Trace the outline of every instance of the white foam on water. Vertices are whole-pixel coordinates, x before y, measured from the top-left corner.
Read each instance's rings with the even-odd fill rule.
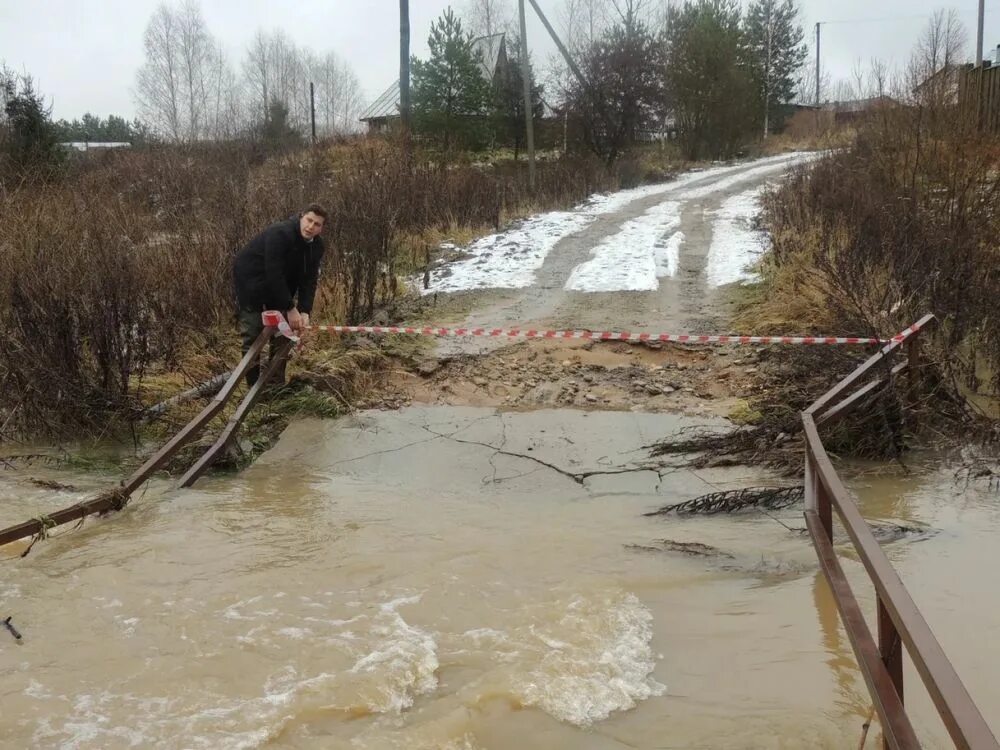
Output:
[[[752,280],[757,276],[747,268],[765,253],[769,245],[769,235],[753,226],[753,222],[760,210],[759,200],[767,186],[761,186],[726,199],[714,215],[711,245],[707,256],[705,273],[710,286],[716,287],[737,282]]]
[[[640,701],[663,694],[667,688],[652,677],[656,662],[651,647],[653,617],[648,609],[632,594],[620,594],[601,600],[578,597],[566,604],[560,616],[552,622],[535,624],[531,631],[545,648],[538,648],[538,664],[527,672],[514,675],[514,689],[524,704],[538,707],[555,718],[579,726],[586,726],[605,719],[614,712],[631,709]]]
[[[351,674],[362,678],[359,684],[353,685],[365,706],[371,711],[381,713],[400,712],[411,707],[417,696],[433,692],[438,686],[437,672],[439,665],[436,642],[431,634],[407,623],[397,610],[402,606],[416,603],[421,599],[419,595],[399,598],[383,604],[368,629],[369,635],[377,638],[374,648],[357,660],[350,670]]]

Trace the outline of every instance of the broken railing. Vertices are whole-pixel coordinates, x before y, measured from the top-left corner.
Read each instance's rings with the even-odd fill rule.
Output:
[[[129,477],[118,486],[97,496],[52,513],[0,530],[0,546],[29,537],[44,537],[49,529],[93,515],[121,509],[126,505],[131,495],[158,471],[185,445],[195,438],[222,409],[232,396],[247,371],[256,364],[260,354],[279,329],[271,325],[267,325],[215,396],[204,409]],[[293,344],[292,340],[286,338],[278,346],[254,386],[250,388],[217,440],[181,479],[181,486],[190,487],[209,467],[232,440],[239,425],[257,400],[263,388],[288,354]]]
[[[802,413],[806,448],[805,474],[806,502],[805,518],[824,576],[829,584],[850,641],[881,722],[884,747],[909,749],[921,747],[904,707],[903,668],[904,649],[912,661],[957,748],[996,749],[1000,747],[916,605],[872,533],[829,458],[819,434],[819,428],[847,415],[909,366],[911,379],[916,374],[919,332],[935,319],[929,314],[875,354]],[[833,509],[837,513],[875,588],[877,600],[877,643],[873,636],[839,561],[833,543]],[[900,348],[905,348],[905,358],[893,365],[892,361]]]

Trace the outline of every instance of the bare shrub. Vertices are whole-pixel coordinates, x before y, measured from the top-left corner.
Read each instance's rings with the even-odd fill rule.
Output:
[[[539,165],[537,190],[530,192],[523,166],[472,165],[445,169],[432,162],[409,163],[395,143],[382,141],[336,143],[268,158],[252,143],[169,146],[112,155],[53,182],[21,183],[0,193],[0,320],[10,321],[0,342],[0,428],[11,434],[55,434],[105,430],[118,416],[126,422],[138,412],[137,387],[145,374],[175,371],[196,351],[214,352],[219,372],[234,337],[235,298],[231,271],[233,256],[255,233],[315,200],[332,210],[326,235],[328,251],[321,279],[318,312],[328,319],[358,324],[399,291],[400,264],[412,236],[431,230],[448,231],[455,227],[498,228],[510,215],[575,203],[593,192],[617,186],[597,160],[567,160]],[[205,374],[204,361],[192,370]]]

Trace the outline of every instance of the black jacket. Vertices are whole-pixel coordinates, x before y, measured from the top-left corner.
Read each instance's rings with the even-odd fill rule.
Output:
[[[251,240],[236,256],[234,264],[234,277],[237,296],[241,308],[287,311],[296,306],[293,298],[298,295],[297,309],[303,313],[311,313],[324,247],[321,237],[316,237],[309,243],[301,235],[298,216],[271,225]]]

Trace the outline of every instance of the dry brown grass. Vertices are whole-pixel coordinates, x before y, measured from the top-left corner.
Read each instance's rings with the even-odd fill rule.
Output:
[[[99,433],[129,421],[146,399],[163,395],[167,383],[192,384],[231,367],[237,356],[231,266],[234,253],[265,225],[287,217],[309,202],[320,201],[331,211],[317,311],[325,319],[357,324],[400,291],[399,278],[427,262],[428,249],[441,238],[467,239],[524,212],[574,204],[595,191],[617,187],[617,178],[592,161],[567,159],[540,165],[537,190],[530,193],[524,163],[444,169],[419,157],[409,164],[395,143],[365,139],[351,144],[339,143],[268,158],[253,145],[235,144],[145,150],[116,154],[59,180],[22,182],[0,189],[0,317],[5,323],[0,358],[0,436]]]
[[[802,169],[766,201],[765,224],[772,233],[774,248],[764,265],[765,282],[743,314],[743,323],[757,330],[820,330],[859,335],[890,335],[931,311],[940,322],[926,342],[934,365],[927,369],[932,384],[947,387],[949,393],[987,391],[1000,385],[1000,309],[995,305],[1000,293],[1000,150],[995,139],[976,133],[955,110],[912,107],[880,110],[859,127],[855,145],[829,154],[813,166]]]

